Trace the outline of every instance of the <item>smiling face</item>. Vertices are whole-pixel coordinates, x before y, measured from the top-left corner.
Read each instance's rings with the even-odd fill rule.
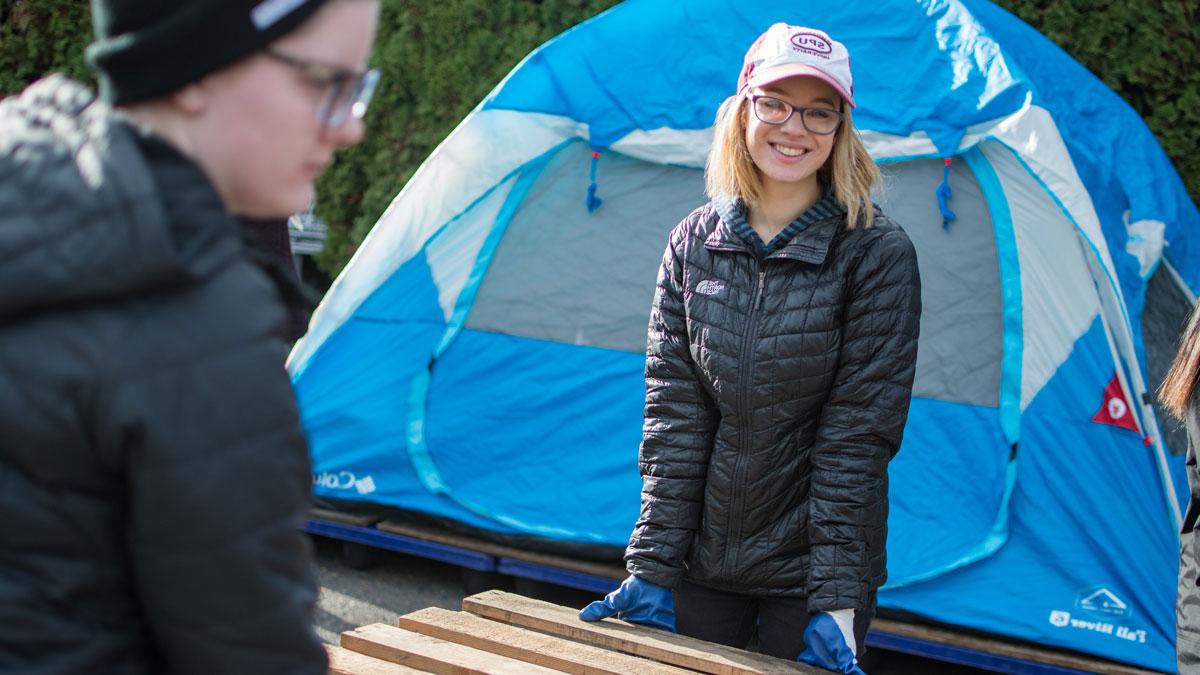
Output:
[[[760,121],[748,104],[742,109],[746,117],[745,137],[747,149],[767,193],[783,185],[816,189],[819,171],[829,159],[837,134],[820,135],[809,132],[804,126],[798,110],[784,124],[768,124]],[[839,112],[842,107],[841,99],[831,86],[817,78],[798,76],[775,82],[764,87],[751,90],[749,95],[762,95],[774,97],[799,108],[821,108]]]
[[[314,181],[329,163],[335,150],[358,143],[363,133],[362,122],[350,116],[336,128],[323,129],[319,114],[330,90],[287,64],[259,53],[209,76],[195,85],[190,147],[216,187],[227,209],[242,216],[281,217],[304,210],[314,199]],[[348,71],[362,71],[373,41],[379,6],[377,0],[331,0],[299,28],[273,43],[269,48],[294,59]]]

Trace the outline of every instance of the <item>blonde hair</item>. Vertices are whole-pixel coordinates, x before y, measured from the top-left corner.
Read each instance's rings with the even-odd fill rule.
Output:
[[[1173,362],[1158,391],[1159,402],[1165,409],[1179,419],[1183,418],[1195,391],[1200,370],[1200,304],[1193,311],[1186,327],[1182,334],[1178,351]]]
[[[721,196],[740,199],[750,205],[761,198],[762,184],[759,172],[750,155],[746,142],[746,133],[749,111],[748,96],[731,96],[722,103],[716,116],[714,140],[707,160],[705,172],[706,192],[710,198]],[[841,110],[844,118],[837,131],[830,157],[817,174],[822,186],[830,188],[835,199],[846,208],[848,227],[871,227],[874,222],[874,209],[870,197],[872,188],[879,178],[879,170],[867,152],[854,127],[850,106],[843,101]]]

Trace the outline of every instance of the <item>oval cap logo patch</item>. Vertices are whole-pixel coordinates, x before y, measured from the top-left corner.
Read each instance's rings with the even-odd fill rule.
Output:
[[[832,53],[832,46],[830,42],[823,37],[814,33],[802,32],[798,32],[791,37],[791,42],[796,48],[822,55],[828,55]]]

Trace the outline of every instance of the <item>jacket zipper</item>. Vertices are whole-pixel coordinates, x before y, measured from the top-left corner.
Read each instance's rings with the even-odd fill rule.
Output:
[[[730,520],[726,547],[729,552],[725,562],[725,577],[731,577],[735,570],[741,535],[741,475],[748,460],[752,430],[749,423],[750,411],[750,391],[754,365],[753,350],[753,340],[757,333],[756,328],[757,311],[761,306],[765,282],[765,268],[760,260],[756,291],[750,310],[739,363],[739,412],[743,420],[731,484]]]

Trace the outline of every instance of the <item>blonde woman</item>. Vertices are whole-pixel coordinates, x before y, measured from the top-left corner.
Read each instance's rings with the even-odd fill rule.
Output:
[[[1160,403],[1170,412],[1185,423],[1189,441],[1186,462],[1186,467],[1190,493],[1189,503],[1182,527],[1177,599],[1177,656],[1179,673],[1194,672],[1200,667],[1200,556],[1197,547],[1196,533],[1200,511],[1200,470],[1197,466],[1197,446],[1200,442],[1200,402],[1197,398],[1197,385],[1200,380],[1200,305],[1197,305],[1181,338],[1179,350],[1159,392]]]
[[[761,651],[853,674],[886,572],[887,465],[899,447],[911,394],[919,330],[920,286],[916,254],[907,234],[872,205],[869,195],[878,172],[853,128],[854,94],[847,48],[820,30],[780,24],[772,25],[747,52],[736,94],[722,104],[705,177],[710,200],[672,231],[660,273],[649,328],[644,433],[641,448],[642,508],[625,557],[630,576],[616,592],[584,609],[582,619],[617,617],[743,648],[756,634]]]

